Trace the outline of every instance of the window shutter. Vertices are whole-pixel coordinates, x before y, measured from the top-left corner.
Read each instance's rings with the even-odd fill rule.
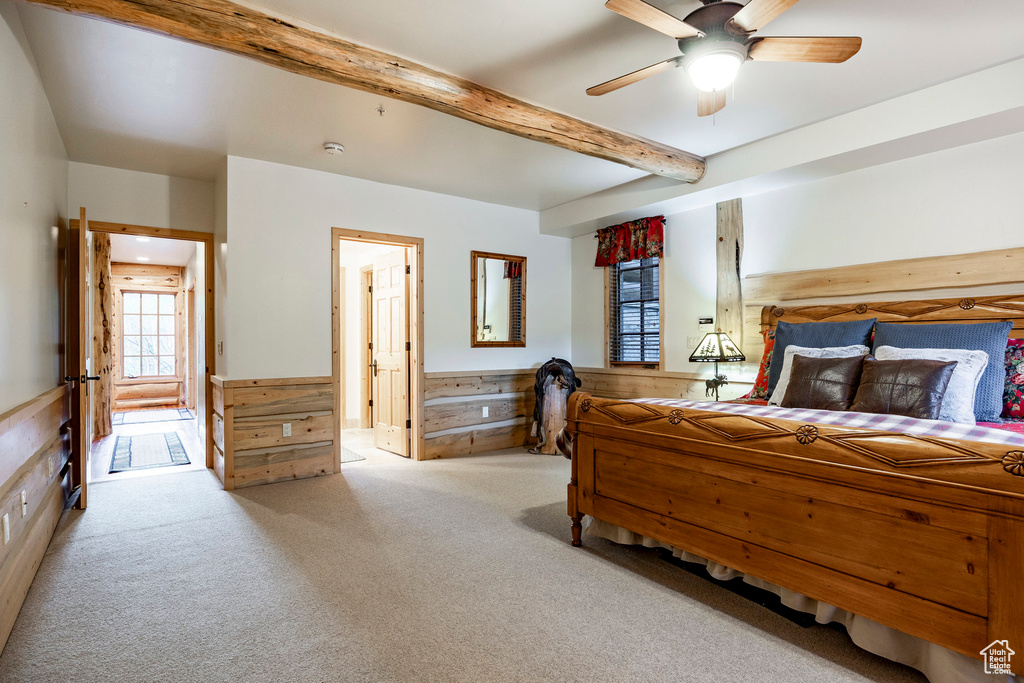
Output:
[[[522,323],[523,319],[522,302],[522,279],[521,274],[509,280],[509,291],[510,297],[509,302],[509,341],[523,341],[523,336]]]
[[[611,363],[658,363],[660,359],[660,314],[659,259],[655,257],[619,263],[609,267],[609,335],[609,358]]]

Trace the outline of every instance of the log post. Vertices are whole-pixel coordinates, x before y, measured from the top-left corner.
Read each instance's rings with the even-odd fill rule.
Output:
[[[112,316],[114,304],[110,273],[111,244],[109,234],[96,232],[93,236],[92,269],[92,279],[94,283],[93,300],[92,345],[93,372],[101,378],[91,387],[93,422],[93,438],[101,438],[112,434],[113,351]]]
[[[742,350],[744,347],[743,331],[744,323],[743,299],[740,274],[743,246],[743,229],[742,200],[737,198],[717,204],[717,237],[716,244],[717,268],[716,327],[727,334]]]

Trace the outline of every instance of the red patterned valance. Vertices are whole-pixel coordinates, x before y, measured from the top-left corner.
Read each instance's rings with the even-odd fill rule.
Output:
[[[646,258],[659,257],[663,254],[665,216],[653,216],[597,230],[598,246],[597,256],[595,265],[599,267]]]

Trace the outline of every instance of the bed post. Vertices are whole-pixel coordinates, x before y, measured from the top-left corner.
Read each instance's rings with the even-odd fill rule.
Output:
[[[988,642],[1002,641],[1020,651],[1024,642],[1024,590],[1022,580],[1024,569],[1024,502],[993,496],[990,502],[990,511],[988,520],[989,540],[989,558],[988,562],[989,586]],[[1019,656],[1011,665],[1015,675],[1024,672]]]
[[[570,438],[566,439],[571,447],[571,470],[570,481],[567,487],[567,511],[571,521],[571,546],[578,547],[582,545],[581,535],[582,531],[582,515],[579,510],[578,499],[578,428],[577,417],[580,398],[581,394],[578,392],[569,397],[567,408],[567,425],[563,431]]]
[[[568,510],[568,514],[571,519],[571,526],[572,546],[577,547],[581,546],[582,520],[583,515],[579,511],[577,494],[578,476],[578,462],[577,455],[576,440],[573,438],[572,445],[571,470],[571,477],[567,492]]]

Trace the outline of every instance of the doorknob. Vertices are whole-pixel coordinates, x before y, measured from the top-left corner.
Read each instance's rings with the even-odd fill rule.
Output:
[[[374,361],[368,366],[372,369],[374,378],[375,377],[377,377],[378,372],[378,368],[376,360],[374,358]]]
[[[64,381],[69,383],[78,381],[78,378],[69,375],[64,377]]]

